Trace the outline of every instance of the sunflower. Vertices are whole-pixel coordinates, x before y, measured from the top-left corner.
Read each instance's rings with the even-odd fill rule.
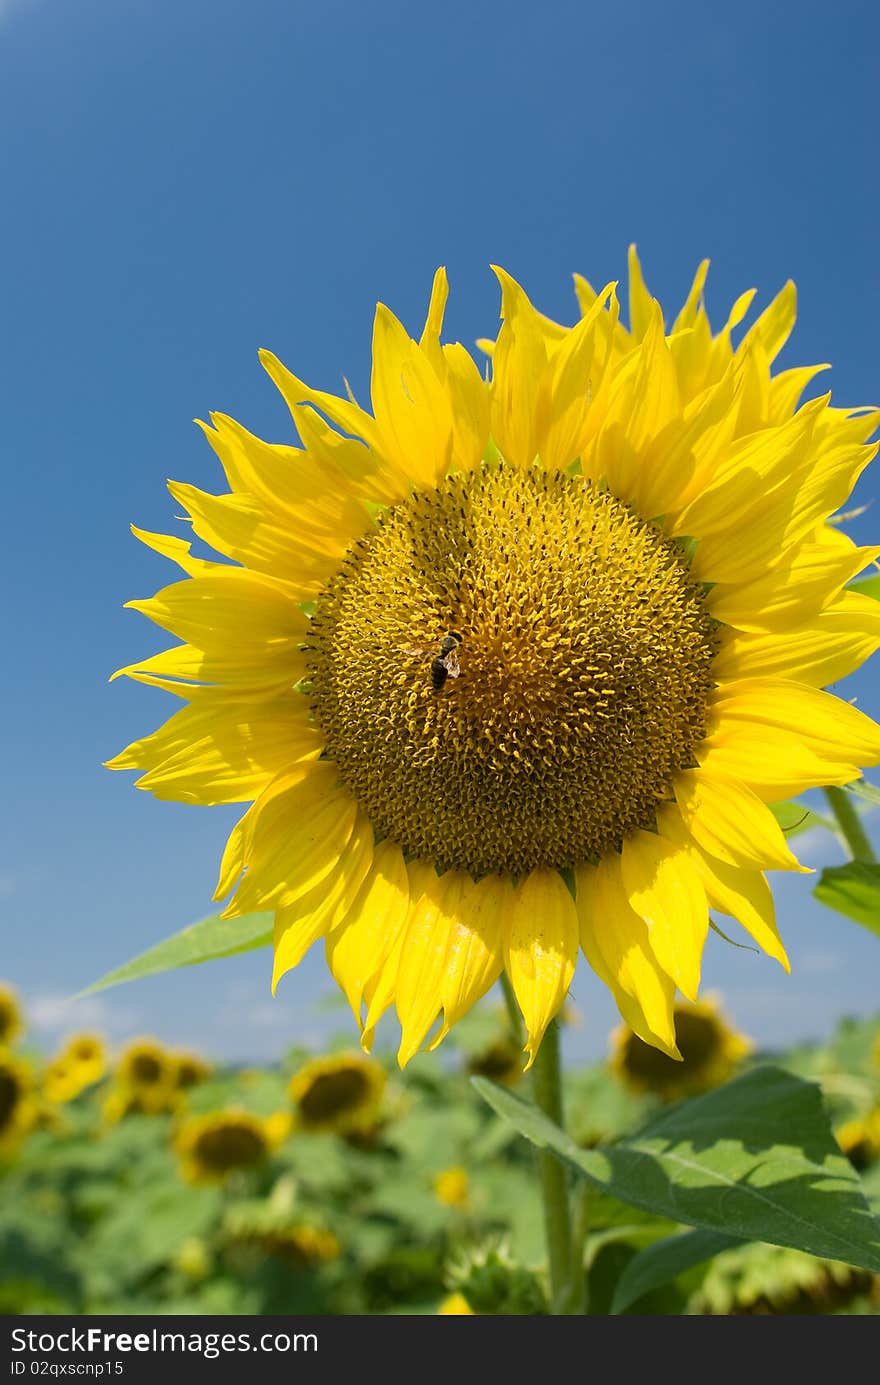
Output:
[[[437,1315],[474,1315],[474,1311],[469,1305],[464,1295],[458,1291],[447,1296],[442,1300],[437,1309]]]
[[[508,1037],[502,1036],[477,1053],[470,1056],[467,1065],[467,1070],[470,1075],[483,1076],[501,1085],[515,1085],[523,1074],[519,1053],[513,1040]]]
[[[188,1053],[175,1053],[171,1055],[174,1066],[173,1082],[176,1087],[181,1090],[186,1090],[205,1081],[210,1076],[211,1068],[203,1059],[196,1055]]]
[[[182,1123],[175,1139],[175,1149],[181,1160],[181,1171],[187,1181],[198,1184],[223,1183],[233,1174],[256,1167],[265,1161],[272,1149],[272,1139],[264,1121],[244,1111],[230,1110],[190,1118]]]
[[[0,1158],[14,1153],[21,1141],[35,1125],[38,1117],[38,1106],[34,1099],[33,1079],[30,1065],[7,1050],[0,1050]]]
[[[22,1031],[24,1026],[21,1009],[17,993],[10,985],[0,984],[0,1046],[10,1046]]]
[[[627,1026],[620,1026],[612,1037],[611,1069],[624,1085],[635,1094],[653,1093],[665,1100],[673,1100],[707,1091],[726,1082],[743,1058],[752,1050],[751,1041],[734,1029],[723,1017],[714,998],[708,997],[696,1003],[676,1003],[673,1010],[676,1044],[680,1058],[676,1060],[644,1041]]]
[[[835,1129],[835,1137],[840,1148],[856,1169],[863,1170],[880,1160],[880,1105],[863,1115],[851,1118]]]
[[[375,1125],[385,1086],[386,1074],[380,1064],[357,1053],[341,1053],[311,1060],[304,1064],[294,1076],[287,1091],[296,1108],[295,1123],[299,1129],[315,1131],[322,1130],[344,1135],[363,1133]]]
[[[830,522],[871,457],[878,413],[832,407],[829,394],[798,403],[821,366],[771,371],[795,321],[795,287],[789,283],[733,346],[754,294],[743,294],[714,335],[703,304],[705,261],[669,331],[631,251],[628,329],[621,324],[616,289],[575,281],[583,316],[571,329],[548,320],[501,269],[502,320],[488,381],[461,344],[440,345],[448,282],[439,270],[418,342],[379,304],[373,333],[372,410],[305,385],[268,352],[261,359],[289,406],[303,448],[266,443],[223,414],[203,426],[231,489],[219,496],[173,481],[170,492],[225,563],[195,556],[184,539],[133,531],[186,574],[151,598],[128,604],[184,642],[118,671],[175,694],[184,704],[157,732],[128,746],[109,766],[141,770],[138,786],[162,798],[200,804],[251,802],[224,851],[216,894],[228,919],[263,909],[275,914],[273,988],[319,938],[369,1047],[379,1018],[394,1003],[401,1023],[400,1063],[433,1046],[506,970],[523,1015],[529,1064],[571,984],[579,951],[613,994],[625,1022],[647,1043],[675,1057],[674,995],[696,999],[710,909],[736,918],[765,952],[789,969],[764,871],[800,869],[768,804],[818,785],[842,785],[880,758],[880,729],[861,711],[822,690],[880,648],[880,606],[845,587],[880,551],[856,545]]]
[[[470,1200],[470,1180],[466,1169],[461,1166],[450,1166],[436,1175],[433,1180],[433,1186],[435,1197],[442,1205],[462,1210],[468,1207]]]
[[[175,1056],[151,1037],[133,1039],[120,1054],[115,1070],[116,1090],[109,1096],[106,1111],[108,1119],[112,1120],[128,1114],[160,1114],[172,1111],[180,1104],[182,1097],[176,1081],[177,1065]]]
[[[74,1099],[84,1090],[101,1080],[106,1070],[106,1048],[101,1036],[90,1033],[80,1033],[72,1036],[58,1053],[47,1065],[42,1077],[42,1092],[46,1099],[54,1104],[62,1104]]]

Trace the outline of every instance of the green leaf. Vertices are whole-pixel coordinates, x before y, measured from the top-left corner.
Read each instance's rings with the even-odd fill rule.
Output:
[[[637,1135],[602,1149],[583,1149],[534,1106],[483,1078],[472,1078],[474,1086],[497,1112],[537,1146],[547,1148],[595,1184],[624,1201],[677,1222],[738,1237],[791,1247],[880,1272],[880,1227],[871,1214],[856,1173],[840,1151],[832,1135],[819,1088],[771,1065],[752,1070],[712,1093],[678,1105],[652,1120]]]
[[[872,805],[880,805],[880,789],[863,779],[859,779],[843,786],[848,792]]]
[[[872,598],[880,600],[880,573],[870,577],[853,581],[847,584],[847,589]]]
[[[641,1250],[625,1267],[616,1285],[610,1311],[614,1314],[620,1314],[645,1294],[669,1282],[685,1271],[736,1245],[743,1244],[740,1238],[721,1232],[699,1229],[666,1237]]]
[[[814,897],[822,903],[854,920],[880,936],[880,864],[852,861],[842,866],[825,868],[813,891]]]
[[[801,802],[795,801],[785,801],[769,805],[780,826],[789,840],[815,827],[822,827],[830,831],[835,831],[835,825],[830,819],[818,814]]]
[[[83,996],[126,982],[170,970],[231,956],[271,944],[273,934],[273,916],[269,913],[257,913],[229,920],[216,915],[195,922],[126,963],[111,971],[79,993]]]

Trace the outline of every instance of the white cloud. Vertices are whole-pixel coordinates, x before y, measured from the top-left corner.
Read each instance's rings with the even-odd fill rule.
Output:
[[[81,1030],[97,1030],[111,1039],[126,1038],[136,1031],[141,1023],[141,1018],[137,1009],[109,1000],[103,995],[85,996],[77,999],[60,992],[42,992],[24,998],[24,1007],[30,1030],[47,1041],[53,1041],[66,1034]]]

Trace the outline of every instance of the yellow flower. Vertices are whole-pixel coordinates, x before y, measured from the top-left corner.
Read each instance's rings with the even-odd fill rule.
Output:
[[[689,1004],[676,1003],[673,1012],[676,1043],[681,1058],[677,1060],[647,1044],[626,1026],[619,1027],[612,1037],[611,1068],[622,1082],[634,1093],[650,1092],[668,1101],[710,1090],[724,1083],[732,1074],[739,1063],[752,1049],[752,1042],[728,1024],[722,1015],[714,998],[706,997],[703,1001]]]
[[[118,671],[176,694],[183,705],[158,732],[132,743],[109,764],[142,771],[137,785],[163,798],[203,804],[252,802],[228,840],[216,893],[229,919],[262,909],[275,912],[274,987],[319,938],[370,1047],[377,1021],[393,1003],[401,1023],[400,1063],[441,1038],[506,970],[524,1017],[529,1062],[571,985],[580,948],[642,1040],[675,1057],[674,994],[696,999],[710,909],[737,918],[763,950],[789,969],[764,871],[800,869],[768,805],[818,785],[841,785],[880,760],[880,728],[857,708],[823,691],[880,648],[880,606],[846,586],[880,551],[858,547],[830,522],[872,456],[877,413],[831,407],[828,395],[797,404],[819,367],[771,372],[795,321],[795,288],[789,283],[733,347],[731,335],[753,298],[744,294],[714,336],[701,301],[706,264],[668,331],[631,253],[629,330],[621,326],[614,284],[597,293],[579,279],[582,320],[568,329],[546,319],[501,269],[502,321],[488,382],[462,345],[440,345],[448,283],[439,270],[419,341],[380,304],[373,335],[372,409],[309,387],[266,352],[261,359],[289,405],[303,448],[265,443],[220,413],[205,428],[231,490],[218,496],[174,481],[170,493],[225,562],[194,557],[184,539],[134,531],[186,574],[150,599],[128,603],[184,643]]]
[[[308,1225],[294,1225],[289,1227],[279,1227],[252,1232],[241,1237],[241,1243],[298,1268],[308,1268],[331,1262],[339,1257],[341,1249],[338,1239],[332,1231]]]
[[[835,1137],[842,1151],[857,1169],[865,1169],[880,1159],[880,1107],[876,1107],[864,1115],[850,1119],[835,1130]]]
[[[176,1252],[173,1259],[174,1268],[186,1278],[196,1282],[203,1280],[211,1271],[211,1257],[206,1243],[199,1237],[192,1236],[185,1239]]]
[[[181,1170],[187,1181],[198,1184],[222,1183],[232,1174],[258,1166],[266,1159],[272,1148],[273,1141],[264,1121],[244,1111],[230,1110],[187,1119],[180,1127],[175,1140],[175,1149],[181,1160]]]
[[[140,1038],[130,1042],[119,1057],[115,1074],[119,1087],[135,1098],[129,1109],[146,1113],[159,1113],[171,1110],[179,1103],[176,1057],[152,1038]]]
[[[443,1205],[455,1208],[462,1209],[468,1206],[470,1195],[470,1180],[467,1172],[462,1166],[452,1166],[437,1174],[433,1181],[434,1192],[437,1199]]]
[[[289,1087],[289,1095],[296,1108],[295,1125],[302,1129],[332,1131],[342,1135],[364,1132],[375,1124],[385,1086],[386,1074],[380,1064],[357,1053],[340,1053],[307,1061],[294,1076]]]
[[[56,1057],[47,1067],[43,1080],[43,1093],[51,1102],[62,1102],[70,1100],[102,1079],[106,1071],[107,1059],[105,1044],[100,1036],[92,1033],[81,1033],[71,1037]]]
[[[35,1125],[38,1117],[38,1107],[34,1097],[32,1072],[28,1063],[4,1049],[0,1049],[0,1158],[14,1153],[21,1141]]]
[[[0,1046],[7,1046],[12,1044],[22,1031],[24,1026],[21,1009],[17,993],[10,985],[0,984]]]
[[[173,1076],[174,1085],[179,1089],[186,1090],[205,1081],[210,1075],[211,1071],[210,1065],[197,1055],[186,1053],[173,1053],[171,1056],[174,1067]]]
[[[493,1042],[481,1052],[471,1057],[468,1062],[467,1069],[470,1074],[486,1077],[495,1082],[504,1085],[513,1085],[518,1082],[523,1073],[518,1049],[510,1038],[502,1037]]]
[[[437,1315],[475,1315],[463,1294],[457,1292],[449,1295],[443,1299],[437,1310]]]

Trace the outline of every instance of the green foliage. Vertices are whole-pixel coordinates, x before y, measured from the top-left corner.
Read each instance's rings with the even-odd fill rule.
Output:
[[[880,1272],[880,1229],[871,1214],[855,1173],[835,1144],[818,1088],[780,1069],[760,1066],[716,1091],[677,1106],[653,1120],[637,1134],[600,1150],[581,1150],[570,1137],[528,1102],[477,1077],[473,1083],[493,1108],[534,1144],[547,1148],[604,1191],[649,1212],[693,1226],[797,1248]]]
[[[94,982],[80,994],[85,995],[127,982],[171,970],[232,956],[271,944],[273,933],[273,915],[268,913],[258,913],[230,920],[217,915],[195,922]]]
[[[880,865],[866,862],[851,861],[844,865],[824,869],[813,893],[820,902],[854,920],[880,936]]]
[[[390,1057],[384,1105],[377,1128],[358,1138],[293,1130],[261,1165],[215,1186],[184,1182],[174,1140],[185,1116],[238,1107],[268,1118],[286,1110],[289,1073],[306,1055],[297,1050],[281,1068],[218,1068],[186,1094],[185,1107],[171,1115],[129,1115],[109,1125],[103,1115],[109,1084],[94,1087],[63,1107],[0,1166],[0,1311],[12,1314],[433,1314],[448,1293],[459,1290],[477,1314],[540,1315],[547,1311],[544,1229],[532,1147],[516,1133],[524,1122],[582,1176],[571,1181],[587,1230],[582,1261],[592,1313],[680,1314],[698,1312],[877,1312],[880,1277],[871,1273],[869,1205],[880,1207],[880,1159],[869,1165],[860,1180],[832,1143],[826,1111],[837,1125],[867,1115],[880,1103],[879,1022],[845,1020],[827,1042],[779,1055],[773,1068],[756,1058],[748,1075],[698,1101],[663,1107],[656,1097],[629,1095],[603,1062],[567,1072],[564,1091],[569,1136],[563,1136],[509,1089],[490,1088],[494,1109],[479,1097],[467,1076],[468,1061],[496,1038],[504,1018],[494,1011],[455,1051],[418,1060],[401,1075]],[[467,1170],[466,1194],[452,1207],[438,1197],[438,1176],[453,1169]],[[774,1258],[766,1242],[786,1232],[801,1245]]]

